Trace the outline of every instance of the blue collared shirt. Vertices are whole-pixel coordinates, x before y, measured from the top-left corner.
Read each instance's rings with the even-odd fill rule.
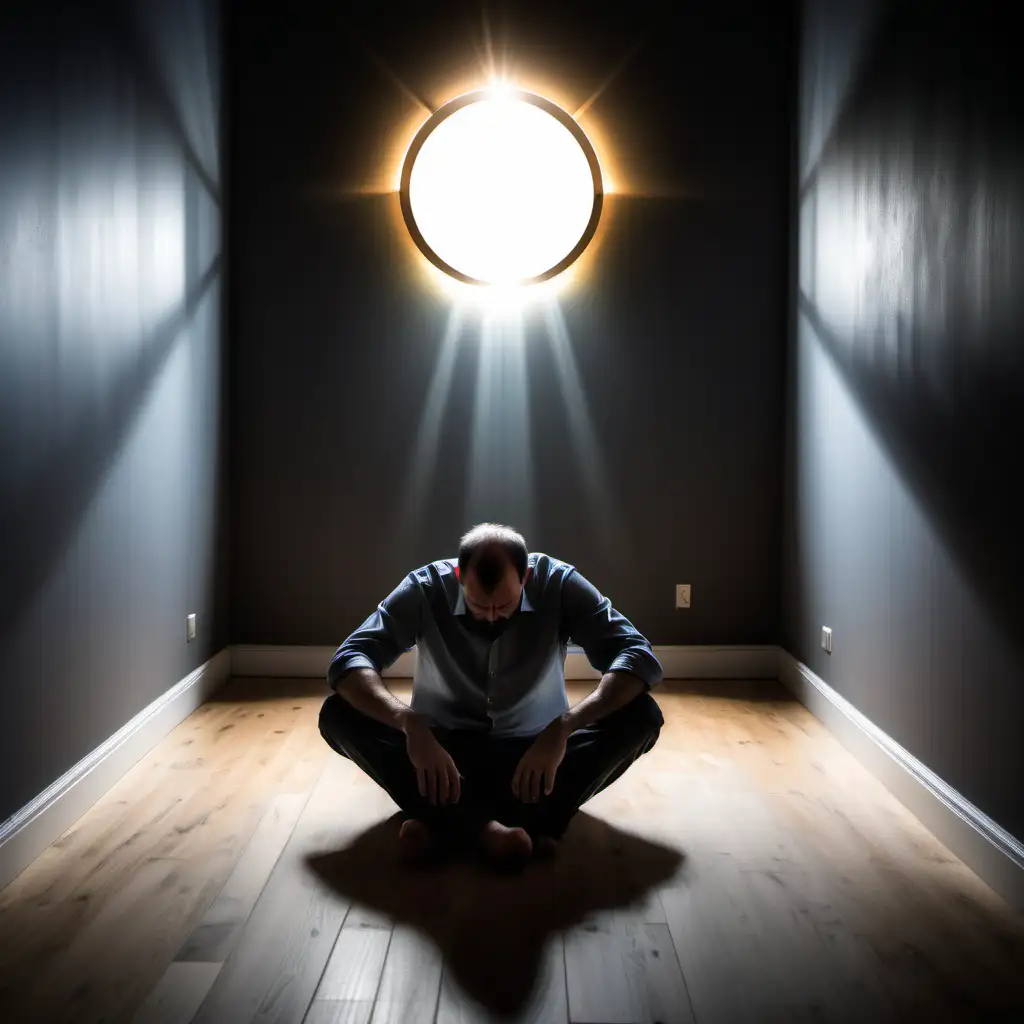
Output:
[[[331,687],[346,673],[357,668],[371,668],[383,673],[403,653],[417,645],[418,655],[411,707],[442,727],[486,731],[496,736],[523,736],[536,734],[569,708],[563,669],[569,641],[581,646],[592,666],[603,674],[613,670],[633,674],[650,687],[662,680],[662,668],[645,637],[571,565],[541,553],[532,553],[520,607],[499,637],[492,640],[475,632],[456,573],[457,559],[438,560],[410,573],[336,652],[327,671]]]

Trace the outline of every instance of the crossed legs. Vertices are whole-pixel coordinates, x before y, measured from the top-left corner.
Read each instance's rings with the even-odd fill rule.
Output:
[[[421,821],[431,837],[445,845],[480,839],[495,852],[509,845],[508,831],[547,841],[559,839],[581,805],[621,776],[637,757],[654,747],[664,720],[655,699],[644,692],[617,711],[570,735],[552,792],[535,803],[525,803],[512,794],[511,781],[520,759],[534,737],[494,738],[487,733],[433,728],[434,735],[454,760],[462,777],[460,801],[456,804],[434,805],[419,793],[415,772],[407,754],[404,734],[361,713],[337,694],[328,697],[321,710],[318,724],[325,741],[338,753],[350,759],[391,796],[408,821]],[[513,839],[510,845],[523,844],[523,839]]]

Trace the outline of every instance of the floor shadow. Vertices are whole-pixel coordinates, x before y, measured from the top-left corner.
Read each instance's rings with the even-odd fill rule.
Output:
[[[311,855],[307,862],[317,877],[341,897],[365,905],[419,930],[437,944],[448,968],[467,994],[496,1013],[513,1014],[525,1004],[537,981],[542,953],[549,937],[577,925],[594,912],[629,906],[675,875],[685,859],[681,852],[620,830],[591,815],[581,812],[574,820],[555,859],[527,865],[520,874],[501,874],[467,855],[432,868],[407,868],[398,864],[396,843],[397,815],[369,828],[347,848]]]

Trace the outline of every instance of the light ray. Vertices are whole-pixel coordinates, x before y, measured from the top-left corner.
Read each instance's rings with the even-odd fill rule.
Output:
[[[609,486],[607,473],[591,417],[585,392],[581,381],[565,319],[557,301],[551,301],[545,305],[544,315],[547,336],[554,358],[563,404],[568,416],[574,449],[584,483],[586,504],[586,520],[594,524],[601,542],[606,545],[614,545],[619,554],[628,557],[628,550],[623,551],[629,540],[620,522],[613,495]]]
[[[623,71],[635,56],[647,39],[646,33],[638,37],[632,45],[590,96],[576,109],[572,116],[577,120],[581,118]]]
[[[378,70],[413,103],[420,107],[427,117],[432,113],[436,105],[414,91],[383,59],[376,51],[350,24],[343,25],[351,38],[355,41]]]
[[[481,315],[479,360],[466,503],[466,523],[490,520],[508,523],[527,533],[533,528],[533,494],[524,326],[520,309],[500,312],[485,311]]]
[[[486,4],[481,4],[481,11],[482,27],[485,55],[486,53],[486,71],[489,79],[495,79],[498,75],[497,67],[495,62],[492,35],[489,18],[487,12]]]
[[[460,342],[464,319],[462,310],[454,303],[449,313],[438,358],[421,416],[417,438],[400,506],[402,537],[408,539],[414,525],[422,518],[428,503],[428,491],[435,474],[439,454],[441,430],[450,395],[456,357]]]

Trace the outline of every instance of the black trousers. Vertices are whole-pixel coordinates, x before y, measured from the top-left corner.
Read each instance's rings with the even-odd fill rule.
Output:
[[[645,692],[620,709],[568,737],[565,757],[558,769],[551,795],[542,793],[537,803],[525,803],[512,794],[511,781],[520,759],[534,737],[496,738],[487,733],[431,727],[435,736],[452,757],[462,777],[459,803],[435,806],[419,794],[415,771],[408,757],[404,733],[369,718],[336,694],[327,698],[320,713],[319,728],[325,740],[338,753],[349,758],[388,793],[407,817],[423,820],[434,830],[464,839],[488,820],[525,828],[530,834],[560,837],[581,805],[622,775],[637,757],[654,747],[664,720],[656,701]]]

